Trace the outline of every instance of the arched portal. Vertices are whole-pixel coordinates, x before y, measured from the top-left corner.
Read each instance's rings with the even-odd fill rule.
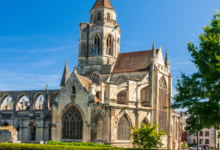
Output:
[[[64,113],[62,124],[62,139],[67,139],[78,140],[82,140],[83,125],[83,121],[82,116],[79,111],[75,108],[70,109],[65,115]]]
[[[117,139],[120,140],[130,140],[130,125],[128,120],[126,116],[124,114],[120,119],[118,123],[117,135]]]
[[[19,137],[20,133],[19,135],[20,131],[20,125],[18,125],[16,129],[17,131],[17,138],[19,141]]]
[[[31,123],[29,127],[30,131],[30,141],[35,141],[36,139],[36,127],[34,123]]]

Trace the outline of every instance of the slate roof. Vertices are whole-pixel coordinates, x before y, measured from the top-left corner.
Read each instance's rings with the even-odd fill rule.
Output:
[[[151,60],[152,56],[152,50],[147,50],[145,51],[132,52],[126,53],[120,53],[117,58],[116,63],[113,69],[112,73],[122,73],[129,72],[146,71],[150,71]],[[158,49],[156,51],[158,54]]]
[[[111,0],[97,0],[91,11],[96,8],[104,8],[102,7],[106,8],[109,8],[114,10],[114,9],[110,1]]]

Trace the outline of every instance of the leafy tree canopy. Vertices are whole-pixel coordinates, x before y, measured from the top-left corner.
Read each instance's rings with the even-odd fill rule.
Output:
[[[160,128],[160,132],[158,132],[159,125],[153,123],[149,125],[143,124],[141,124],[141,127],[139,129],[135,126],[134,128],[130,128],[133,130],[133,134],[132,132],[131,136],[133,139],[133,143],[134,145],[137,144],[139,148],[151,149],[152,148],[159,148],[163,145],[161,137],[162,136],[167,134],[161,130],[163,129]]]
[[[203,27],[204,31],[205,32],[199,35],[199,47],[196,47],[193,42],[188,43],[188,49],[192,57],[192,61],[195,65],[197,69],[197,72],[191,75],[187,75],[181,72],[181,79],[177,79],[177,85],[175,86],[178,93],[173,98],[175,101],[172,107],[176,109],[177,108],[187,108],[189,113],[195,115],[190,118],[191,119],[187,122],[189,125],[187,129],[191,135],[196,132],[196,123],[197,121],[195,116],[199,115],[200,121],[199,130],[206,128],[210,128],[214,126],[217,130],[220,125],[220,80],[220,15],[218,10],[216,15],[213,12],[213,17],[209,25]]]

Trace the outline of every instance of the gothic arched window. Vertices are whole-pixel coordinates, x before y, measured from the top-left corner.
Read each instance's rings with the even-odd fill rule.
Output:
[[[166,105],[166,82],[163,76],[159,81],[159,108],[160,110],[164,110],[164,108]]]
[[[80,113],[76,108],[73,108],[67,112],[63,118],[62,125],[62,139],[69,139],[82,140],[83,123],[82,117]]]
[[[99,55],[100,53],[100,37],[96,34],[94,38],[94,53],[95,55]]]
[[[97,119],[97,135],[96,139],[99,140],[103,140],[104,130],[104,123],[103,118],[100,114]]]
[[[111,55],[113,55],[113,39],[111,35],[109,34],[107,38],[106,52],[106,54]]]
[[[98,12],[97,19],[99,21],[101,21],[101,14],[102,13]]]
[[[130,126],[127,118],[123,115],[120,119],[118,123],[117,135],[117,139],[120,140],[130,140]]]
[[[110,13],[107,13],[107,21],[110,22]]]

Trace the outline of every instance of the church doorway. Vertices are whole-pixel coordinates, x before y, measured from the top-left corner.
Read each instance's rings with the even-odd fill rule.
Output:
[[[82,116],[79,111],[75,108],[70,109],[63,117],[62,126],[62,139],[65,140],[65,139],[68,140],[82,140],[83,125],[83,121]]]

